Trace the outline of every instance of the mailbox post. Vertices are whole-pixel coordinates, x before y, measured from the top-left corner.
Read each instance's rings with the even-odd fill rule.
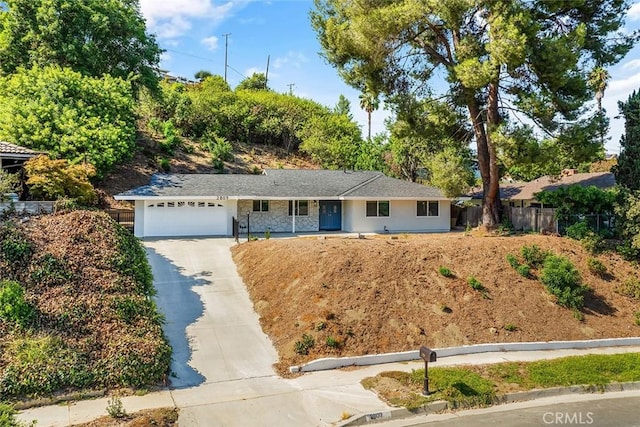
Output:
[[[428,368],[428,362],[436,362],[437,358],[436,352],[424,346],[420,346],[420,356],[425,362],[425,368],[424,385],[422,394],[426,396],[430,395],[429,387]]]

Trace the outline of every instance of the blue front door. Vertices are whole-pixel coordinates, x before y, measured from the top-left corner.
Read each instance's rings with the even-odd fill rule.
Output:
[[[320,213],[319,214],[319,230],[341,230],[341,221],[342,217],[341,210],[341,201],[320,201],[319,204]]]

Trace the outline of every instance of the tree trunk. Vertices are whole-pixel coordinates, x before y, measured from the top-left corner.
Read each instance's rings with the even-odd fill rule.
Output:
[[[477,146],[477,151],[478,163],[483,185],[483,202],[482,221],[484,226],[488,228],[494,227],[500,223],[499,210],[500,203],[499,194],[499,179],[495,148],[491,143],[489,139],[488,130],[485,125],[497,124],[498,116],[497,111],[497,95],[494,104],[495,110],[492,107],[492,91],[490,89],[487,117],[487,123],[483,118],[480,106],[476,99],[471,99],[467,105],[472,123]]]
[[[367,111],[368,115],[368,141],[371,141],[371,115],[372,115],[370,111]]]

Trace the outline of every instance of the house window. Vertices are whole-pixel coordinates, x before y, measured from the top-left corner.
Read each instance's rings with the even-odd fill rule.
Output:
[[[268,212],[269,210],[269,201],[267,200],[253,200],[253,212]]]
[[[439,216],[439,203],[436,201],[417,201],[417,216],[430,216],[435,217]]]
[[[366,201],[366,217],[389,217],[389,201]]]
[[[295,215],[298,216],[308,216],[308,200],[298,200],[294,201],[289,201],[289,206],[288,210],[289,216],[292,216],[294,203],[295,203]]]

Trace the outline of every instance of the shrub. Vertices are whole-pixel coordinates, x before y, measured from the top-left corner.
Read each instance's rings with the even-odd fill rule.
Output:
[[[445,277],[452,277],[453,275],[453,274],[449,268],[442,266],[440,266],[438,271],[439,271],[440,274]]]
[[[631,278],[626,279],[623,283],[618,285],[614,290],[621,295],[640,300],[640,279],[633,277],[629,277]]]
[[[230,142],[229,142],[223,137],[215,135],[212,140],[207,143],[208,147],[214,159],[219,159],[222,161],[231,161],[233,158],[233,153],[232,155],[233,148]]]
[[[506,258],[508,262],[511,266],[512,268],[517,269],[520,264],[517,258],[512,254],[507,254]]]
[[[164,157],[163,156],[160,160],[159,165],[160,169],[161,169],[165,172],[169,172],[171,169],[170,161],[168,158]]]
[[[83,205],[93,205],[97,200],[97,195],[90,181],[96,174],[96,170],[94,166],[84,163],[72,164],[65,160],[53,160],[43,154],[27,161],[24,167],[29,177],[26,183],[29,187],[31,194],[35,197],[45,200],[57,200],[63,198],[75,199],[79,203]]]
[[[539,267],[544,263],[546,258],[550,255],[550,252],[541,250],[536,244],[529,246],[523,246],[521,249],[521,254],[526,263],[531,266],[535,268]]]
[[[328,336],[326,339],[326,345],[331,348],[338,348],[340,345],[339,341],[333,337],[332,336]]]
[[[634,316],[635,316],[635,324],[639,326],[640,326],[640,311],[636,312]]]
[[[518,329],[516,325],[512,324],[506,324],[504,327],[504,329],[510,332],[513,332],[517,330]]]
[[[147,259],[145,250],[138,239],[130,232],[118,224],[114,224],[117,241],[117,257],[111,261],[115,270],[126,276],[131,277],[134,281],[137,287],[136,291],[146,296],[152,296],[156,293],[153,287],[153,277],[150,266]]]
[[[302,341],[296,341],[294,348],[296,354],[303,355],[308,355],[310,349],[315,346],[315,341],[313,337],[307,334],[302,334]]]
[[[540,278],[550,293],[556,297],[557,303],[561,306],[578,310],[582,308],[584,304],[583,295],[587,289],[581,285],[580,273],[569,259],[561,256],[550,255],[545,259]]]
[[[64,261],[57,259],[53,254],[46,254],[33,263],[37,266],[30,275],[31,281],[40,284],[51,286],[64,284],[73,277],[73,273],[69,271]]]
[[[587,261],[588,268],[590,272],[597,275],[602,277],[602,276],[606,275],[607,271],[607,269],[605,265],[599,260],[595,258],[589,258]]]
[[[584,221],[580,221],[571,225],[566,228],[566,236],[575,240],[581,240],[585,238],[589,233],[592,233],[592,231],[588,224]]]
[[[599,235],[593,232],[590,232],[580,241],[582,246],[585,250],[591,254],[597,254],[605,250],[606,246],[604,239]]]
[[[0,402],[0,426],[5,427],[31,427],[35,426],[37,422],[33,421],[30,423],[25,423],[20,421],[16,418],[17,412],[15,408],[11,405],[7,403]]]
[[[530,277],[530,267],[526,264],[520,264],[516,269],[516,270],[522,277],[526,278]]]
[[[634,261],[640,259],[640,249],[636,248],[630,241],[625,240],[621,244],[616,247],[616,251],[627,261]]]
[[[271,236],[271,231],[272,230],[268,229],[264,232],[264,236],[265,240],[269,240]]]
[[[127,416],[127,414],[125,410],[121,399],[117,396],[112,396],[108,401],[106,409],[107,413],[113,418],[120,419],[118,418],[123,418]]]
[[[468,284],[475,290],[481,291],[485,290],[485,289],[481,282],[478,281],[475,277],[471,276],[468,279]]]
[[[20,284],[14,281],[4,280],[0,280],[0,317],[3,321],[23,327],[27,325],[33,320],[34,314],[34,308],[24,300],[24,290]]]

